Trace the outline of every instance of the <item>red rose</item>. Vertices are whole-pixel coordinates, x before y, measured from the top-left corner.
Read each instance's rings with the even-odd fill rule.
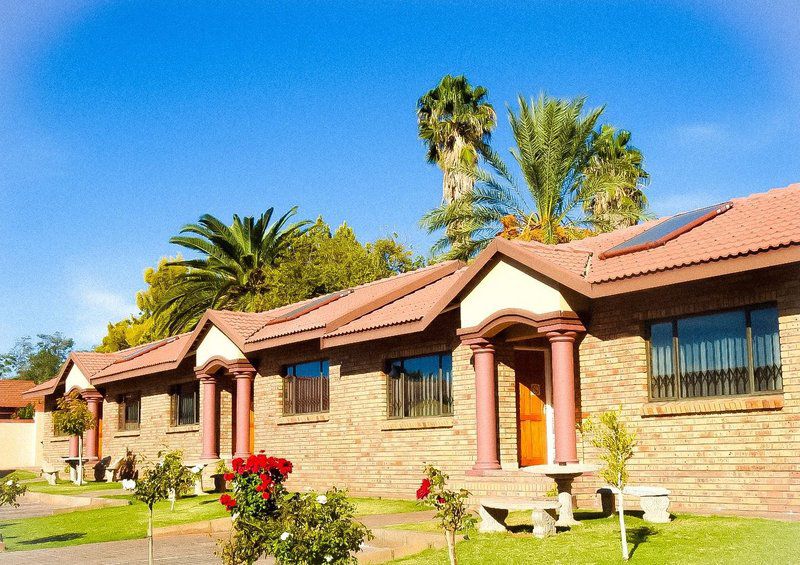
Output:
[[[262,498],[265,500],[269,500],[270,496],[270,493],[266,491],[264,492],[262,492]]]
[[[231,500],[231,499],[230,495],[226,494],[224,494],[220,497],[219,502],[222,504],[227,506]]]
[[[437,501],[440,505],[441,504],[445,503],[445,499],[443,497],[439,496],[438,498],[437,496]]]
[[[416,494],[417,499],[420,500],[426,498],[430,493],[430,488],[431,484],[430,480],[426,478],[422,481],[421,485],[417,491]]]
[[[237,458],[233,459],[231,464],[233,469],[236,473],[240,473],[241,472],[241,468],[244,462],[245,461],[241,458]]]
[[[225,473],[223,476],[224,480],[229,481],[234,479],[234,474],[232,473]]]
[[[262,453],[256,456],[257,461],[259,466],[259,469],[262,470],[266,468],[267,466],[267,457]]]

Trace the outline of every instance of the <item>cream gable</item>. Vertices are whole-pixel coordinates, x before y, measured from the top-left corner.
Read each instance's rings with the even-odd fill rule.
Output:
[[[581,301],[577,296],[570,296],[569,301],[561,291],[558,284],[538,274],[520,269],[505,260],[500,260],[483,275],[461,302],[461,326],[465,328],[476,326],[493,314],[501,310],[514,308],[526,310],[536,314],[540,314],[558,311],[576,311]]]
[[[247,358],[245,356],[232,340],[216,327],[212,325],[197,348],[196,355],[196,366],[202,366],[213,357],[220,357],[230,361]]]
[[[93,390],[94,388],[86,377],[74,362],[73,362],[65,381],[65,392],[69,392],[74,389],[81,391],[89,389]]]

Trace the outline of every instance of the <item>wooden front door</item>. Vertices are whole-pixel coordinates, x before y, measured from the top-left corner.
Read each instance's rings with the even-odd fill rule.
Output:
[[[519,458],[521,466],[527,466],[547,463],[547,437],[545,410],[546,401],[545,390],[545,355],[543,351],[515,350],[514,361],[517,389]]]

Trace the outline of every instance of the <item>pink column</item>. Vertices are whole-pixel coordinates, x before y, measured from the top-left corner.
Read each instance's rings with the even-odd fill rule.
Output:
[[[574,345],[576,332],[549,332],[547,336],[551,344],[552,352],[552,369],[553,397],[555,424],[555,460],[557,464],[578,463],[576,440],[574,366]]]
[[[235,457],[245,458],[251,455],[250,450],[250,418],[252,398],[252,387],[255,373],[251,371],[240,371],[234,370],[233,374],[236,384],[236,426]]]
[[[219,458],[218,452],[217,433],[217,408],[216,385],[216,375],[200,373],[197,375],[201,382],[202,390],[202,419],[201,423],[202,431],[202,451],[201,458],[205,460],[213,460]]]
[[[90,461],[98,460],[99,456],[100,418],[100,413],[103,397],[98,391],[87,391],[81,395],[86,400],[88,409],[92,415],[94,425],[92,429],[86,431],[85,442],[85,457]]]
[[[72,458],[77,459],[79,455],[79,439],[77,435],[74,435],[69,437],[69,457]]]
[[[469,346],[473,349],[476,390],[477,459],[472,469],[472,473],[480,473],[487,470],[500,469],[497,441],[498,436],[496,406],[495,363],[494,346],[486,340],[474,340]]]

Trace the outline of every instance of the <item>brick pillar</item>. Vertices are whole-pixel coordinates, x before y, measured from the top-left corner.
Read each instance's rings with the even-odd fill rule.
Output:
[[[201,418],[202,450],[201,459],[208,460],[212,460],[219,459],[219,451],[217,437],[217,415],[218,411],[216,389],[217,379],[215,375],[202,373],[198,373],[202,388],[202,414]]]
[[[575,411],[575,400],[574,345],[576,333],[568,331],[555,331],[547,333],[552,349],[552,369],[553,399],[555,423],[555,460],[557,464],[578,463],[576,436]]]
[[[100,415],[103,397],[98,391],[86,391],[81,394],[82,398],[87,402],[87,406],[92,416],[94,424],[93,428],[86,431],[85,440],[85,458],[90,461],[95,461],[99,459]]]
[[[498,427],[496,405],[495,356],[495,348],[489,341],[482,339],[472,340],[469,344],[473,352],[476,384],[476,420],[477,442],[477,459],[472,469],[472,473],[480,473],[487,470],[500,469],[498,450]]]
[[[234,377],[236,385],[236,409],[235,413],[236,427],[235,450],[234,457],[246,458],[251,455],[250,450],[250,416],[252,401],[253,381],[255,376],[255,372],[250,370],[233,370],[232,373]]]

